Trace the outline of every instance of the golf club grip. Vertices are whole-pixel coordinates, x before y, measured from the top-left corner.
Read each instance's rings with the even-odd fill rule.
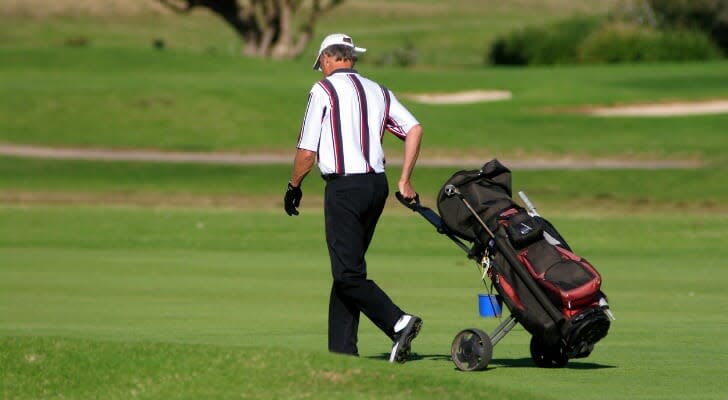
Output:
[[[534,216],[539,216],[539,215],[535,207],[528,197],[523,191],[519,191],[518,194],[520,198],[521,198],[529,212]]]

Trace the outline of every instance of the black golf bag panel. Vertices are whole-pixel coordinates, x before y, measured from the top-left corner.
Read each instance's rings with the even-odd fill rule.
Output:
[[[559,310],[551,304],[542,304],[528,286],[522,277],[507,261],[502,252],[494,252],[493,260],[488,271],[489,278],[515,318],[529,333],[540,338],[550,346],[557,344],[568,330],[568,322],[565,317],[554,318],[553,314]],[[495,234],[507,240],[502,230],[497,230]],[[556,311],[551,313],[547,312],[546,307],[551,307]]]
[[[465,198],[469,199],[475,210],[484,221],[490,221],[498,215],[500,211],[513,206],[511,186],[511,171],[497,160],[492,160],[484,165],[481,170],[458,171],[445,183],[438,196],[438,211],[445,224],[456,236],[472,242],[478,240],[478,234],[482,229],[473,214],[458,198],[449,196],[445,193],[447,185],[451,184],[458,188]]]
[[[601,277],[594,267],[585,260],[572,252],[568,244],[548,221],[536,215],[531,215],[512,200],[511,172],[496,159],[485,164],[481,170],[459,171],[446,182],[438,197],[438,209],[446,226],[457,236],[480,245],[489,259],[488,275],[515,318],[526,330],[549,346],[560,342],[568,344],[566,349],[570,357],[587,356],[595,342],[605,335],[610,322],[603,313],[593,314],[590,310],[599,310]],[[592,318],[599,318],[599,332],[594,333],[589,329],[591,343],[583,344],[584,338],[579,336],[584,324],[592,325]],[[448,194],[445,188],[454,185],[473,210],[472,212],[462,199]],[[494,235],[492,239],[478,219],[479,218]]]

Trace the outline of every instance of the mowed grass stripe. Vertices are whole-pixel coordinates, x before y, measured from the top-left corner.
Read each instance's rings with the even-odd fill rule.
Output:
[[[52,160],[0,157],[0,198],[4,203],[25,204],[44,204],[105,203],[150,206],[160,205],[228,207],[255,209],[282,209],[282,197],[292,166],[282,165],[204,165],[186,164]],[[728,190],[723,183],[726,169],[708,167],[693,169],[638,170],[634,169],[603,170],[599,169],[571,170],[513,170],[513,191],[525,191],[537,206],[548,215],[577,209],[628,213],[659,211],[724,212],[728,199]],[[459,168],[419,166],[414,172],[413,183],[427,205],[436,209],[435,200],[442,186]],[[303,213],[321,208],[324,184],[315,167],[304,183]],[[390,192],[395,193],[400,170],[397,166],[388,168]],[[482,163],[462,166],[467,170],[480,169]],[[391,205],[396,209],[398,205],[392,197]]]

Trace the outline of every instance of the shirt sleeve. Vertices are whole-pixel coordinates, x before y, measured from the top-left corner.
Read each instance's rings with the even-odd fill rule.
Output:
[[[401,104],[391,91],[389,93],[390,99],[389,115],[386,122],[386,129],[402,140],[404,140],[407,134],[412,127],[419,124],[418,120]]]
[[[328,109],[329,103],[327,98],[318,90],[316,84],[309,93],[307,105],[298,139],[297,148],[311,151],[318,152],[323,120]]]

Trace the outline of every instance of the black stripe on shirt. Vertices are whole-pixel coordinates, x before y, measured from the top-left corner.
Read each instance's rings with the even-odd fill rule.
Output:
[[[334,155],[337,174],[345,174],[345,169],[343,143],[341,128],[340,103],[338,96],[333,84],[327,79],[322,79],[321,84],[326,90],[330,98],[331,104],[331,119],[334,148]]]
[[[401,140],[405,140],[406,136],[406,132],[404,131],[403,127],[399,125],[395,119],[391,118],[390,113],[390,109],[391,99],[389,91],[386,87],[380,85],[384,94],[385,102],[385,115],[382,127],[382,131],[381,135],[383,136],[384,130],[388,130]]]
[[[353,83],[359,99],[360,107],[360,133],[361,137],[360,142],[363,156],[367,165],[368,172],[372,172],[373,170],[371,166],[370,155],[370,146],[369,141],[370,136],[368,120],[368,107],[365,92],[363,86],[360,81],[355,75],[351,74],[349,76]]]
[[[380,85],[384,97],[385,109],[384,115],[381,127],[380,137],[380,141],[383,141],[383,137],[385,129],[387,126],[389,120],[390,106],[391,100],[389,92],[387,88],[382,85]]]

